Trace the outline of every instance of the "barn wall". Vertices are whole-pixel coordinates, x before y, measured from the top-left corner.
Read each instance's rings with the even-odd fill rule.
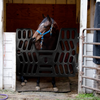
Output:
[[[91,77],[94,78],[95,74],[95,70],[93,69],[86,69],[85,72],[85,76]],[[93,45],[88,45],[87,43],[86,48],[86,55],[93,56]],[[86,86],[94,88],[94,81],[89,79],[85,79],[85,84]],[[86,58],[86,66],[88,66],[95,67],[93,62],[93,58]],[[92,33],[88,33],[87,35],[86,42],[90,42],[89,43],[93,42],[93,34]],[[87,89],[84,91],[87,93],[91,93],[94,91]]]
[[[42,14],[47,15],[47,14],[54,19],[57,23],[59,27],[59,29],[64,28],[77,28],[78,31],[79,29],[79,25],[80,24],[76,23],[76,16],[75,18],[76,12],[76,5],[74,4],[75,5],[61,4],[63,5],[59,4],[56,5],[52,4],[41,4],[43,5],[37,4],[7,4],[6,17],[7,15],[6,22],[6,31],[9,32],[15,32],[17,28],[30,28],[36,30],[39,24],[43,19]]]
[[[94,26],[94,19],[95,7],[95,1],[94,0],[90,0],[89,2],[88,0],[88,4],[87,17],[87,28],[93,28]],[[89,33],[91,33],[91,31],[86,31]]]
[[[80,14],[80,0],[4,0],[4,30],[6,33],[6,3],[18,3],[22,4],[20,3],[25,4],[76,4],[76,23],[79,23],[80,19],[79,21],[80,17],[79,18]]]
[[[16,84],[16,54],[15,49],[16,51],[16,45],[15,41],[16,39],[15,40],[16,33],[12,32],[13,33],[9,32],[11,33],[8,32],[4,32],[4,45],[3,43],[4,51],[4,66],[3,79],[3,83],[4,89],[6,89],[15,90]]]
[[[44,3],[48,3],[46,2],[50,3],[54,3],[54,1],[56,5],[57,3],[62,4],[75,4],[76,0],[6,0],[8,4],[9,3],[40,3],[38,4]]]

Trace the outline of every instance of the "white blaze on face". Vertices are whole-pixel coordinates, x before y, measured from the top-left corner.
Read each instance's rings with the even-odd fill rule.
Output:
[[[39,26],[43,26],[45,24],[43,23]]]
[[[51,22],[47,20],[48,21],[44,21],[46,22],[40,24],[37,30],[43,34],[44,33],[49,30],[49,27],[45,28],[44,27],[44,26],[48,26],[52,23]],[[36,31],[33,36],[32,38],[36,37],[34,38],[36,38],[36,41],[40,39],[42,36],[43,35],[41,35]]]
[[[32,38],[34,38],[35,36],[36,40],[36,41],[40,39],[42,36],[43,35],[40,35],[36,30]],[[42,28],[41,27],[45,25],[44,24],[43,22],[39,27],[41,28],[39,29],[38,27],[39,32]]]

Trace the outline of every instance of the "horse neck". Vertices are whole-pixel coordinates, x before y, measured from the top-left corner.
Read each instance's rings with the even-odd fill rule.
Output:
[[[59,27],[58,24],[54,21],[52,33],[55,33],[56,31],[57,35],[59,31]]]

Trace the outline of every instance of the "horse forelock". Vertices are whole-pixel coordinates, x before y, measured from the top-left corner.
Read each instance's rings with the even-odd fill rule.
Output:
[[[46,16],[39,25],[39,26],[49,20],[48,19]],[[51,24],[55,23],[54,22],[54,19],[52,17],[51,19]]]

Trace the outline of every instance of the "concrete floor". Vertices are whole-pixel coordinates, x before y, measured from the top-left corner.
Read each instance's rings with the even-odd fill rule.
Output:
[[[24,85],[26,86],[21,86],[21,82],[19,81],[17,81],[17,88],[16,88],[18,92],[28,92],[26,91],[31,92],[36,92],[37,91],[36,88],[36,84],[37,78],[28,78],[28,82]],[[68,77],[57,77],[55,78],[56,82],[55,80],[56,84],[56,87],[57,85],[58,91],[56,91],[62,93],[66,92],[70,92],[71,91],[70,88],[70,83]],[[48,77],[49,78],[45,77],[47,78],[43,77],[41,77],[40,80],[40,87],[41,89],[37,92],[54,92],[52,84],[51,80],[52,82],[52,78]]]
[[[0,91],[0,93],[5,94],[7,94],[9,98],[6,100],[66,100],[70,99],[73,100],[78,94],[78,76],[77,73],[75,77],[69,77],[70,83],[71,83],[70,88],[71,91],[67,93],[61,93],[47,92],[20,92],[20,93],[16,91],[17,92],[6,91],[4,90]]]

